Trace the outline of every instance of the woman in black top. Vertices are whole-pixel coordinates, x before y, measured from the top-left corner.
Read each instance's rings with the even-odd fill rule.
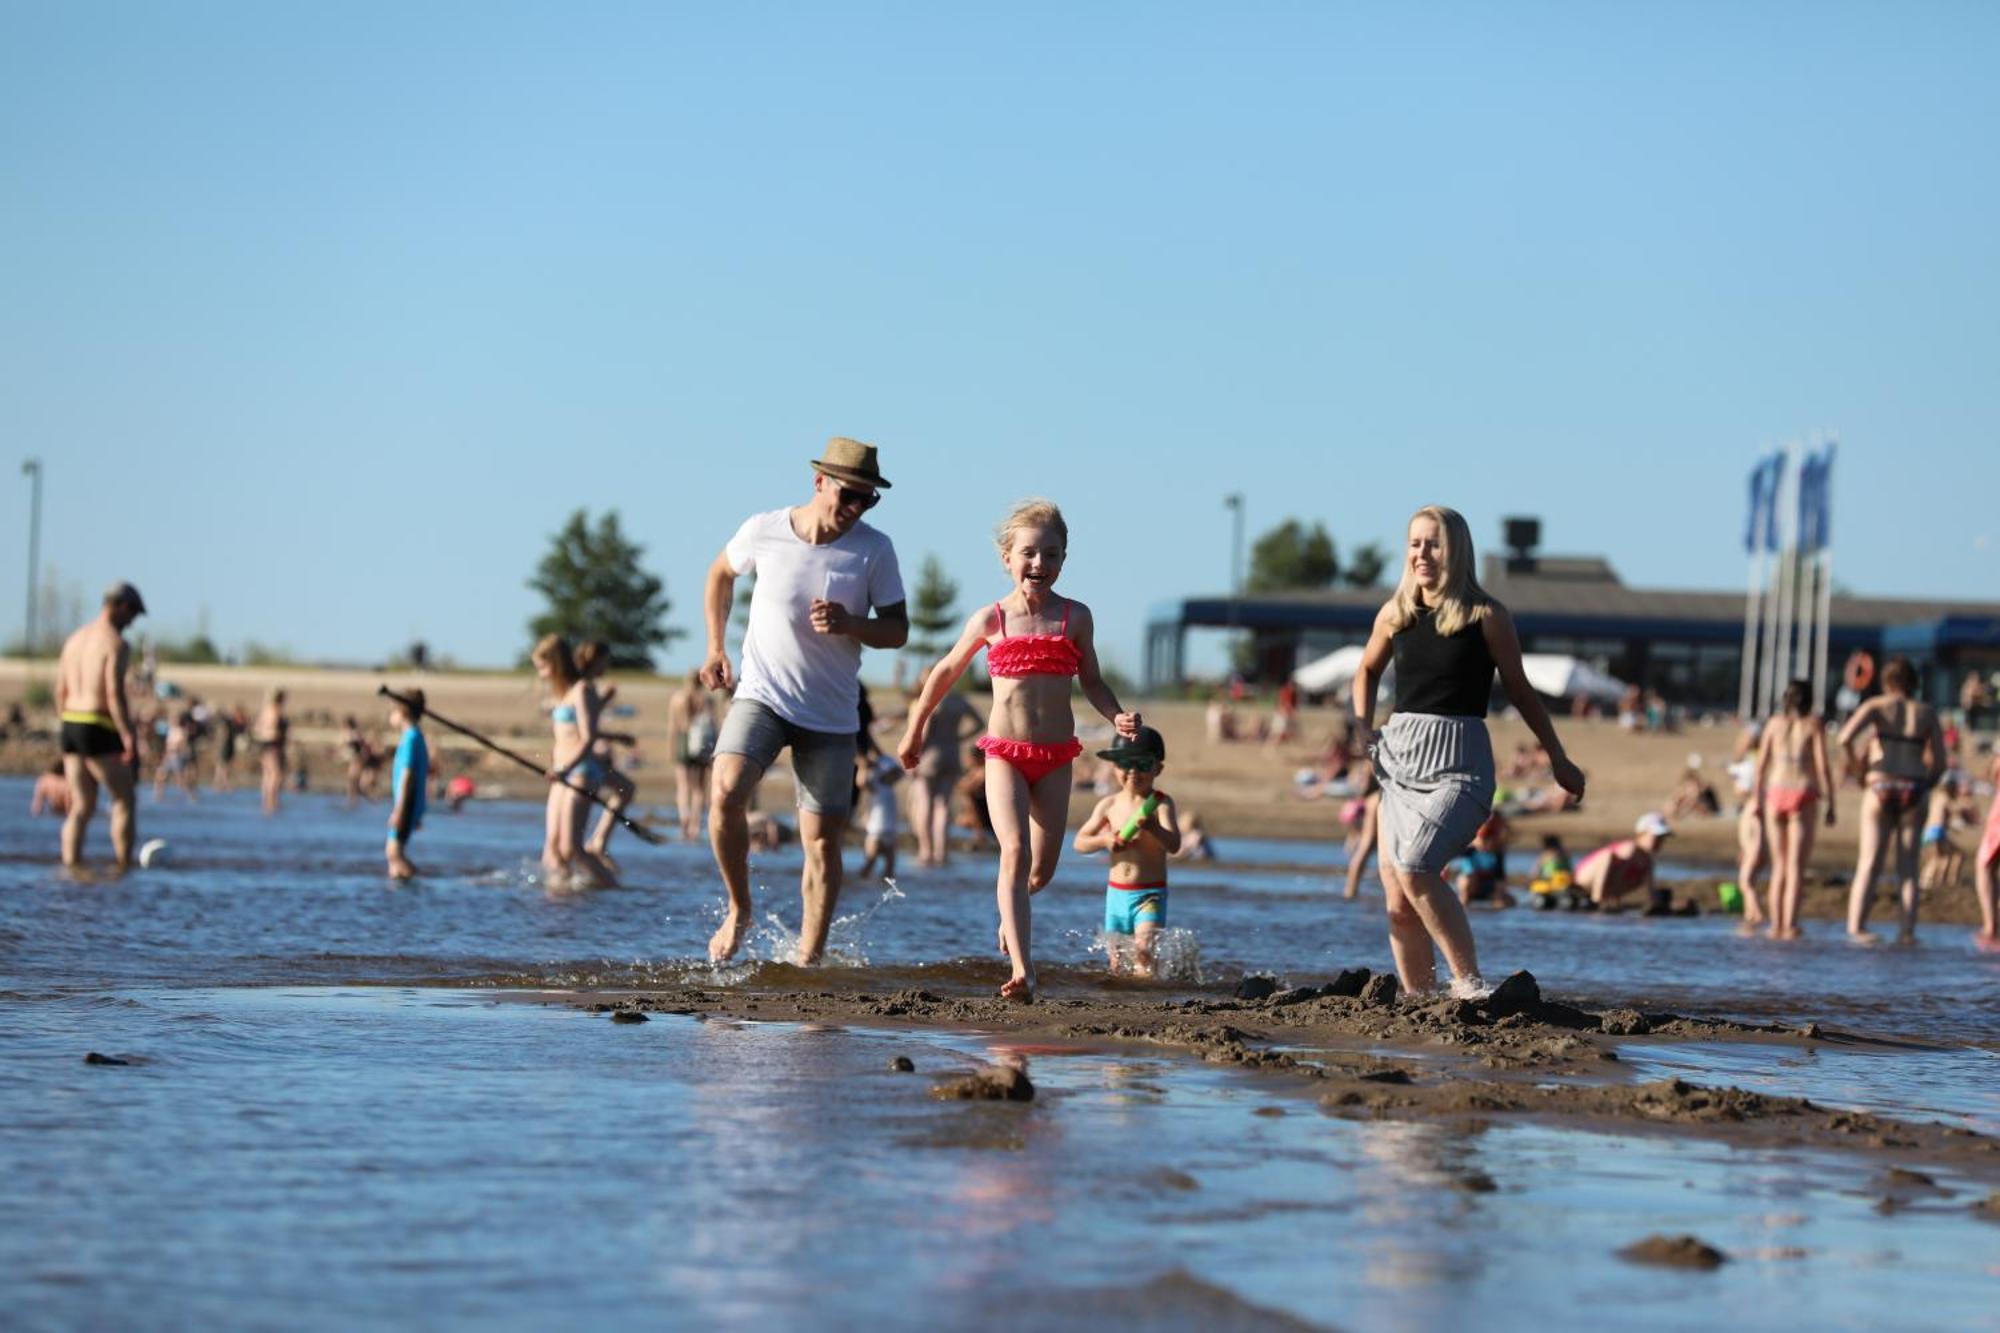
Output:
[[[1835,743],[1845,754],[1850,770],[1864,770],[1866,791],[1862,803],[1857,868],[1850,890],[1846,931],[1854,942],[1872,944],[1878,939],[1867,927],[1874,883],[1885,849],[1893,847],[1902,908],[1898,942],[1914,943],[1919,900],[1918,871],[1919,840],[1930,790],[1943,775],[1949,757],[1935,709],[1913,698],[1917,680],[1913,664],[1901,656],[1890,659],[1881,676],[1882,693],[1857,708],[1839,732]]]
[[[1434,505],[1418,511],[1409,522],[1404,571],[1395,594],[1379,613],[1352,688],[1355,722],[1381,785],[1378,850],[1388,909],[1392,949],[1404,989],[1424,993],[1435,986],[1435,946],[1444,951],[1456,994],[1483,994],[1470,926],[1461,903],[1442,878],[1447,864],[1464,851],[1491,809],[1494,787],[1492,751],[1484,720],[1496,672],[1507,695],[1549,755],[1556,782],[1575,798],[1582,798],[1586,777],[1567,757],[1544,706],[1524,676],[1518,639],[1508,612],[1482,590],[1474,577],[1474,549],[1466,522],[1455,510]],[[1393,715],[1380,734],[1373,730],[1378,684],[1393,655],[1398,694]]]

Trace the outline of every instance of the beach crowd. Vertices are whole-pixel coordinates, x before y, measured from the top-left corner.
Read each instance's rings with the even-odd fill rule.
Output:
[[[955,824],[989,837],[996,850],[997,947],[1008,963],[1000,995],[1026,1002],[1036,993],[1032,901],[1051,881],[1064,850],[1108,855],[1104,934],[1112,968],[1150,976],[1169,911],[1168,861],[1213,846],[1162,785],[1166,741],[1117,695],[1098,664],[1092,609],[1059,586],[1071,540],[1061,508],[1038,498],[1008,508],[995,529],[995,599],[976,610],[910,695],[899,739],[883,747],[860,673],[864,650],[901,650],[910,635],[905,593],[892,539],[864,519],[891,490],[875,446],[837,436],[811,465],[806,499],[747,516],[727,538],[703,578],[704,659],[670,698],[666,717],[681,837],[708,835],[725,901],[707,953],[718,964],[738,954],[753,916],[749,852],[795,835],[803,853],[798,963],[820,959],[844,880],[844,848],[854,811],[865,804],[863,874],[893,874],[905,812],[920,865],[944,864]],[[1440,954],[1454,995],[1484,993],[1470,909],[1507,905],[1508,815],[1574,808],[1587,786],[1524,667],[1511,615],[1476,582],[1472,535],[1456,510],[1427,505],[1409,518],[1398,581],[1375,617],[1333,746],[1300,780],[1300,794],[1338,797],[1349,859],[1343,896],[1354,899],[1371,858],[1383,884],[1390,947],[1406,991],[1437,990]],[[1837,772],[1862,784],[1860,846],[1845,921],[1849,937],[1866,944],[1877,879],[1886,864],[1896,885],[1899,941],[1913,942],[1922,883],[1946,856],[1969,797],[1948,734],[1906,660],[1891,659],[1834,730],[1795,681],[1776,716],[1745,722],[1732,774],[1739,800],[1736,895],[1747,926],[1796,939],[1801,884],[1818,828],[1833,824]],[[255,750],[263,810],[276,814],[288,783],[298,779],[284,691],[272,690],[254,715],[188,698],[142,718],[127,697],[132,655],[123,633],[147,608],[136,586],[120,582],[62,648],[55,689],[61,756],[35,785],[34,810],[63,814],[61,861],[77,866],[99,801],[107,798],[116,866],[134,861],[137,775],[149,761],[156,796],[197,790],[203,742],[213,740],[213,784],[232,786],[240,752]],[[615,728],[608,645],[549,634],[530,653],[551,731],[545,767],[447,722],[509,758],[542,769],[548,788],[541,861],[549,882],[567,887],[616,884],[612,837],[621,826],[651,836],[627,815],[636,787],[618,758],[638,737]],[[1682,789],[1623,838],[1573,861],[1558,836],[1543,839],[1529,889],[1534,905],[1592,911],[1633,899],[1655,914],[1683,911],[1655,882],[1658,852],[1677,819],[1720,804],[1693,768]],[[389,771],[385,869],[399,879],[418,873],[408,853],[434,795],[462,803],[474,784],[432,765],[422,691],[387,692],[395,749],[385,754],[356,716],[345,718],[341,744],[349,802],[372,800],[385,763]],[[2000,795],[1995,796],[1972,860],[1985,946],[1995,947]],[[756,807],[762,778],[787,753],[796,791],[796,831]],[[1533,734],[1503,766],[1496,761],[1485,719],[1498,694]],[[1288,681],[1258,739],[1275,747],[1298,737],[1299,697]],[[1101,764],[1096,805],[1072,837],[1067,821],[1079,764]],[[1073,705],[1079,698],[1109,726],[1110,744],[1086,755]],[[736,584],[756,579],[739,655],[726,650]],[[983,718],[958,686],[982,653],[993,692]],[[1207,719],[1212,740],[1238,736],[1233,700],[1216,699]],[[1397,691],[1385,722],[1377,693],[1392,667]],[[1651,716],[1643,696],[1622,712]]]

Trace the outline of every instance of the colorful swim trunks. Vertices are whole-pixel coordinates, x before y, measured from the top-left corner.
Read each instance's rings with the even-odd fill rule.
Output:
[[[1149,924],[1158,929],[1165,929],[1167,906],[1167,885],[1162,881],[1150,884],[1122,885],[1115,882],[1107,884],[1104,929],[1108,934],[1135,935],[1140,924]]]

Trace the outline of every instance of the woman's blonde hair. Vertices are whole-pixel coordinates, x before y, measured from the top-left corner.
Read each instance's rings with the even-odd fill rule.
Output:
[[[1410,516],[1410,525],[1423,518],[1438,523],[1442,536],[1444,576],[1435,613],[1435,629],[1439,635],[1450,636],[1485,619],[1494,604],[1474,575],[1475,553],[1469,527],[1460,512],[1444,506],[1425,506]],[[1402,574],[1393,599],[1392,632],[1403,630],[1417,618],[1420,589],[1409,563],[1406,537]]]
[[[1055,532],[1066,554],[1069,537],[1067,526],[1059,507],[1052,501],[1041,498],[1032,498],[1018,502],[994,530],[999,552],[1004,556],[1010,551],[1013,534],[1022,527],[1036,526],[1050,529]]]
[[[547,665],[557,696],[566,695],[577,683],[580,678],[569,644],[562,636],[553,633],[543,636],[531,652],[531,661]]]

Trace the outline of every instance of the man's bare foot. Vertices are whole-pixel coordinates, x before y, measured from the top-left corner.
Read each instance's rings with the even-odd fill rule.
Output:
[[[1018,972],[1000,987],[999,994],[1001,998],[1022,1003],[1033,1003],[1035,982],[1032,972],[1023,974]]]
[[[740,948],[748,926],[747,914],[740,914],[732,910],[726,914],[724,920],[709,942],[708,951],[711,962],[724,962],[733,957]]]

